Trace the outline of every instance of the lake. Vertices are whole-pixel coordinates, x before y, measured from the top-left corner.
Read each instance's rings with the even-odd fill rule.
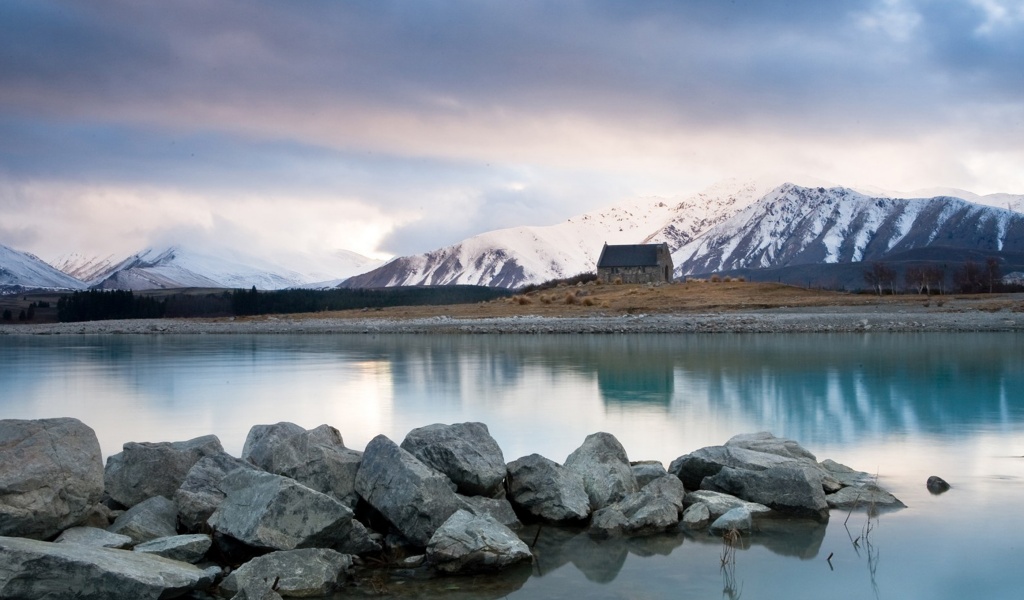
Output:
[[[411,336],[0,336],[0,418],[77,417],[96,430],[105,456],[118,452],[126,441],[173,441],[214,433],[237,456],[251,425],[289,420],[308,428],[327,422],[340,430],[348,447],[359,449],[380,432],[399,442],[410,429],[435,422],[484,421],[510,461],[534,451],[560,462],[590,433],[607,430],[620,440],[633,460],[670,460],[701,447],[722,444],[734,434],[765,430],[796,440],[816,454],[874,474],[910,508],[873,518],[834,510],[829,525],[754,534],[724,570],[720,540],[680,535],[599,543],[578,532],[544,528],[536,540],[537,563],[528,569],[489,579],[447,579],[430,590],[391,581],[383,597],[548,598],[1016,598],[1024,584],[1024,510],[1024,337],[1017,334],[873,334],[799,335]],[[948,493],[932,497],[923,485],[929,475],[940,475],[954,486]]]

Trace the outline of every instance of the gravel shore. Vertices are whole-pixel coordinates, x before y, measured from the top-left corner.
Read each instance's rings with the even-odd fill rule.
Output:
[[[134,335],[175,334],[433,334],[470,333],[474,334],[613,333],[775,333],[891,331],[896,332],[941,332],[1024,331],[1024,312],[1009,310],[990,311],[952,306],[943,308],[902,305],[885,307],[810,307],[699,313],[607,315],[597,314],[581,317],[552,317],[525,315],[488,318],[460,318],[444,316],[404,319],[377,317],[318,318],[307,315],[213,320],[187,319],[118,320],[71,323],[2,325],[0,335],[130,334]]]

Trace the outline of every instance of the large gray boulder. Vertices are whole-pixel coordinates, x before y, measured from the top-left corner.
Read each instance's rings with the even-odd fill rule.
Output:
[[[816,462],[816,456],[795,441],[790,439],[777,437],[769,432],[759,432],[755,433],[740,434],[733,437],[724,444],[728,447],[736,447],[775,455],[786,458]]]
[[[212,529],[253,547],[278,550],[314,547],[331,547],[351,530],[352,510],[335,498],[311,489],[289,478],[260,471],[240,469],[231,473],[223,479],[221,485],[226,495],[223,501],[207,522]]]
[[[162,496],[156,496],[141,502],[119,516],[107,530],[112,533],[129,536],[135,544],[137,544],[164,537],[177,536],[176,524],[177,520],[177,508],[172,501]]]
[[[401,448],[409,452],[425,464],[444,474],[456,484],[458,493],[470,496],[477,495],[492,496],[500,491],[506,472],[505,461],[501,450],[484,423],[469,422],[449,425],[435,424],[411,430],[402,443]]]
[[[212,540],[209,535],[201,534],[189,534],[155,539],[135,546],[132,551],[158,555],[173,560],[194,564],[201,561],[212,546]]]
[[[208,589],[212,584],[220,569],[202,570],[192,565],[142,553],[72,544],[58,544],[25,539],[0,537],[0,598],[7,600],[28,600],[72,598],[86,600],[160,600],[183,596],[195,591]]]
[[[134,543],[131,537],[106,531],[107,530],[91,527],[73,527],[62,532],[53,542],[58,543],[67,543],[97,547],[121,549],[128,548]]]
[[[713,446],[702,448],[674,460],[667,471],[678,477],[688,491],[702,489],[701,482],[707,477],[715,475],[724,467],[753,471],[759,471],[778,466],[792,465],[799,462],[795,459],[736,446]]]
[[[208,435],[181,442],[131,442],[124,444],[123,451],[108,458],[104,477],[106,492],[116,502],[129,508],[149,498],[157,496],[173,497],[194,464],[204,457],[224,453],[222,446],[217,436]]]
[[[810,518],[822,522],[827,521],[829,517],[829,508],[821,482],[820,475],[799,466],[779,466],[759,471],[723,467],[716,475],[703,478],[702,489],[731,494],[741,499],[762,504],[784,515],[802,518]]]
[[[219,593],[225,597],[231,597],[244,590],[266,589],[276,582],[275,592],[282,597],[320,597],[327,596],[340,586],[352,566],[351,557],[329,549],[318,548],[274,552],[251,560],[235,570],[222,581],[218,589]]]
[[[446,476],[424,464],[384,435],[378,435],[367,444],[356,479],[356,490],[361,497],[382,515],[404,536],[413,544],[420,547],[425,547],[436,530],[457,510],[463,507],[463,503],[455,493],[455,485]]]
[[[361,452],[346,448],[339,430],[325,424],[308,431],[293,423],[282,422],[277,424],[252,426],[246,439],[242,453],[243,459],[266,471],[291,478],[312,489],[332,496],[352,507],[356,505],[355,479],[362,456]]]
[[[616,438],[611,433],[599,432],[587,436],[583,444],[569,455],[565,463],[565,468],[580,475],[583,480],[592,509],[597,510],[613,503],[638,490],[637,482],[625,450]]]
[[[0,420],[0,535],[48,539],[66,528],[82,523],[103,494],[103,463],[99,444],[94,431],[75,418],[33,420]]]
[[[532,559],[532,555],[526,544],[512,531],[489,516],[472,514],[464,510],[457,510],[431,537],[426,550],[427,562],[438,570],[449,573],[472,573],[497,571],[514,564]]]
[[[698,530],[703,529],[709,525],[711,517],[708,507],[704,502],[696,502],[685,509],[683,513],[680,521],[683,527],[692,530]]]
[[[535,517],[551,522],[569,522],[586,520],[590,514],[590,501],[580,475],[538,454],[532,454],[513,461],[507,465],[508,473],[507,478],[508,496],[513,506]]]
[[[591,520],[590,531],[592,535],[605,536],[618,534],[637,535],[651,534],[665,531],[678,525],[683,506],[685,491],[681,482],[677,477],[667,475],[650,483],[640,491],[628,495],[621,500],[595,512]]]
[[[192,466],[173,498],[179,512],[179,521],[188,531],[197,531],[204,528],[208,519],[224,499],[225,494],[221,487],[222,480],[232,471],[239,469],[257,471],[256,466],[225,453],[220,453],[203,457]]]

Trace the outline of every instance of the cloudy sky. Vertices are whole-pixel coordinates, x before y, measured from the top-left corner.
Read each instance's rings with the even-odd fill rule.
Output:
[[[843,184],[902,190],[949,185],[980,193],[1024,191],[1024,5],[1018,0],[699,0],[689,1],[373,0],[352,2],[4,0],[0,5],[0,243],[50,258],[68,252],[124,254],[159,243],[225,244],[256,253],[354,251],[378,257],[422,252],[489,229],[526,224],[544,225],[633,196],[683,196],[726,178],[778,173],[809,175]]]

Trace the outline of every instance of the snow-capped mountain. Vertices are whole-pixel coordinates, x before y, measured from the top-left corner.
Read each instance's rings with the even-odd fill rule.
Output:
[[[121,260],[112,255],[101,257],[75,252],[59,256],[47,263],[62,272],[84,282],[98,279],[105,273],[109,273]]]
[[[29,288],[82,289],[86,287],[82,282],[56,269],[32,254],[21,252],[0,244],[0,287],[5,288],[18,287]]]
[[[830,264],[882,259],[888,255],[935,246],[965,248],[990,252],[1024,252],[1024,215],[1009,210],[975,204],[948,196],[923,199],[903,199],[870,197],[846,188],[808,188],[785,184],[673,252],[677,275],[744,269],[770,268],[806,264]]]
[[[672,249],[694,238],[755,200],[772,187],[766,182],[730,181],[685,199],[639,198],[608,208],[584,214],[552,226],[510,228],[483,233],[456,244],[423,254],[397,258],[379,268],[343,282],[342,287],[381,287],[403,285],[435,285],[464,284],[500,287],[515,287],[573,275],[593,269],[604,244],[626,244],[667,241]]]
[[[998,194],[980,197],[961,190],[946,190],[936,198],[902,199],[881,191],[868,194],[827,184],[808,187],[780,183],[778,177],[755,180],[729,180],[683,200],[641,199],[573,218],[561,224],[544,227],[522,227],[488,232],[425,254],[398,258],[379,268],[346,281],[343,287],[467,284],[514,287],[593,270],[602,244],[669,243],[678,276],[734,269],[761,269],[799,265],[836,264],[878,259],[899,252],[939,246],[981,252],[1024,252],[1021,214],[1001,206],[1024,207],[1024,196]],[[978,204],[965,200],[963,195],[978,200]]]
[[[88,282],[89,286],[101,289],[126,289],[139,290],[195,287],[204,288],[239,288],[278,289],[297,286],[304,282],[304,277],[297,273],[252,257],[238,255],[204,253],[177,246],[163,248],[151,248],[130,256]]]

